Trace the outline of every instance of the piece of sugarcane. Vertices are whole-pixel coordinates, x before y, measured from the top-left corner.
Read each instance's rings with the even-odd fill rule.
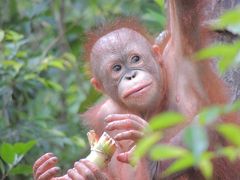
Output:
[[[89,155],[85,158],[92,162],[96,164],[101,169],[106,167],[110,160],[116,149],[116,144],[114,140],[113,140],[105,131],[99,139],[98,137],[94,130],[90,130],[87,134],[89,143],[91,147],[91,151]]]

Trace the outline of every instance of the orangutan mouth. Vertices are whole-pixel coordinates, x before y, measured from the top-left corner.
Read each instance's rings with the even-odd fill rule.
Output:
[[[147,89],[147,88],[151,86],[152,82],[147,82],[149,83],[142,84],[135,86],[126,92],[124,96],[122,97],[125,98],[126,98],[134,94],[142,92]]]

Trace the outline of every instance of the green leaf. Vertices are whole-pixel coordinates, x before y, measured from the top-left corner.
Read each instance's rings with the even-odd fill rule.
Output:
[[[23,51],[18,51],[16,55],[16,57],[21,58],[26,58],[27,56],[27,51],[25,51],[21,50]]]
[[[234,9],[230,9],[232,10],[225,12],[221,17],[220,15],[219,21],[215,24],[214,25],[215,28],[225,28],[229,25],[233,25],[240,24],[240,7],[238,7]]]
[[[167,170],[163,172],[163,176],[165,176],[181,171],[190,167],[194,165],[194,159],[192,155],[190,154],[189,154],[185,156],[180,158],[170,165],[170,166]]]
[[[82,147],[86,147],[86,143],[84,139],[78,136],[74,136],[72,137],[71,138],[71,139],[77,146]]]
[[[236,60],[239,53],[240,41],[236,41],[232,44],[216,44],[209,47],[201,50],[195,54],[195,58],[199,60],[206,60],[210,58],[217,57],[221,59],[218,62],[218,68],[221,73],[225,72],[232,64]]]
[[[6,170],[2,160],[0,160],[0,169],[2,174],[6,174],[5,173]]]
[[[65,133],[57,129],[51,128],[53,129],[49,129],[48,131],[55,136],[62,137],[62,138],[66,137]]]
[[[15,157],[15,153],[14,149],[12,145],[7,143],[3,143],[0,147],[0,155],[1,157],[6,163],[11,164],[14,162]]]
[[[232,104],[228,104],[224,106],[224,110],[223,108],[224,113],[236,112],[240,110],[240,100],[239,100],[237,101],[236,101]]]
[[[47,83],[47,87],[48,87],[54,90],[59,92],[62,91],[63,91],[63,90],[62,86],[58,83],[48,80],[45,82]]]
[[[215,44],[203,49],[196,53],[195,57],[200,60],[203,60],[214,57],[221,57],[230,56],[230,54],[234,54],[234,52],[236,52],[232,49],[230,45],[224,44]],[[232,51],[233,51],[234,51],[233,53]]]
[[[38,72],[39,70],[40,72],[48,69],[49,67],[53,67],[61,70],[65,70],[64,62],[65,63],[66,61],[65,60],[60,58],[56,58],[52,56],[49,56],[45,58],[42,62],[38,68]]]
[[[53,60],[48,63],[48,66],[54,67],[61,70],[65,70],[64,64],[62,63],[64,63],[63,60],[59,59],[57,60]]]
[[[24,175],[28,175],[32,174],[32,166],[28,165],[17,165],[17,166],[12,169],[11,168],[10,174],[13,175],[17,175],[21,174]]]
[[[162,145],[157,145],[150,150],[150,156],[152,159],[153,160],[161,160],[177,158],[181,157],[187,154],[188,152],[187,150],[181,147],[173,146],[169,145],[165,145],[161,144]]]
[[[219,108],[219,116],[223,114],[226,114],[239,111],[240,109],[240,101],[238,101],[240,100],[236,101],[232,104],[227,104],[223,106],[216,106],[217,108]],[[211,107],[210,110],[211,112]],[[213,107],[214,108],[215,106]]]
[[[37,80],[38,79],[38,75],[33,73],[28,73],[30,74],[25,74],[23,78],[25,80]]]
[[[226,124],[221,124],[217,126],[217,131],[225,138],[231,143],[239,147],[240,147],[240,127],[235,124],[225,123]]]
[[[226,28],[228,31],[233,33],[234,34],[240,35],[240,23],[238,24],[232,25],[228,25]]]
[[[149,128],[152,130],[157,131],[155,130],[160,130],[171,127],[180,123],[184,120],[184,118],[181,114],[174,112],[163,112],[165,113],[161,113],[161,114],[154,117],[150,120],[149,124]]]
[[[164,0],[154,0],[158,5],[160,8],[164,8]]]
[[[230,147],[225,147],[221,148],[219,152],[217,152],[221,155],[225,156],[231,161],[232,161],[236,160],[239,154],[239,149],[235,148],[236,147],[228,146]]]
[[[31,150],[36,143],[36,142],[37,141],[34,140],[30,141],[26,143],[17,143],[13,145],[13,149],[14,147],[15,153],[17,153],[19,155],[24,155],[30,150]]]
[[[233,57],[229,58],[223,58],[220,60],[219,60],[217,65],[218,69],[220,72],[221,73],[223,73],[231,66],[234,59]]]
[[[4,31],[0,29],[0,41],[1,43],[4,38],[5,34],[5,32]]]
[[[23,39],[24,36],[23,35],[18,33],[14,31],[8,30],[7,32],[6,30],[5,38],[6,40],[13,41],[15,42],[20,40]]]
[[[86,111],[88,107],[89,107],[101,97],[101,94],[98,92],[91,86],[91,87],[88,94],[86,98],[81,104],[79,108],[79,112],[82,113]]]
[[[166,20],[164,16],[161,14],[157,12],[150,9],[148,9],[146,14],[144,14],[143,19],[146,20],[155,22],[159,24],[165,24],[165,20]]]
[[[233,63],[234,66],[235,64],[238,65],[240,64],[240,48],[239,51],[235,57]]]
[[[210,158],[204,157],[203,157],[200,162],[199,167],[202,173],[206,179],[213,179],[211,178],[212,176],[213,170],[213,166]]]
[[[204,127],[200,126],[201,125],[194,124],[185,129],[183,136],[183,141],[187,148],[191,150],[193,154],[196,161],[198,161],[204,151],[207,150],[209,144],[208,141],[207,133]]]
[[[217,106],[212,106],[214,107],[209,107],[204,109],[200,112],[198,116],[199,120],[200,123],[204,125],[212,123],[217,120],[222,113],[222,108]]]
[[[146,136],[137,143],[136,148],[133,154],[133,156],[131,160],[131,163],[134,167],[141,157],[142,157],[146,154],[153,145],[161,139],[161,134],[160,132],[156,132]]]
[[[59,92],[62,91],[63,91],[63,89],[61,85],[57,83],[50,80],[49,80],[42,78],[38,77],[35,79],[42,83],[45,87],[52,89]]]
[[[11,68],[15,70],[17,73],[23,65],[20,63],[16,61],[12,60],[6,60],[2,62],[3,67],[6,68]]]
[[[77,63],[76,62],[76,58],[74,54],[68,53],[64,53],[62,57],[64,59],[72,63],[73,64]]]

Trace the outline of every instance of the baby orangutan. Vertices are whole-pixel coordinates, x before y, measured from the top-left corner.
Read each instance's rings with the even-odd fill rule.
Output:
[[[105,94],[110,97],[101,105],[90,110],[89,114],[95,114],[96,117],[91,117],[91,120],[94,125],[94,129],[100,134],[104,131],[108,131],[120,145],[122,147],[118,151],[126,150],[130,146],[134,147],[133,143],[143,136],[142,129],[148,125],[146,120],[161,109],[162,104],[165,93],[165,77],[158,59],[158,54],[153,50],[153,46],[145,37],[135,30],[123,27],[106,34],[98,39],[91,49],[90,60],[93,77],[91,81],[94,87]],[[120,179],[142,178],[147,179],[149,173],[142,173],[147,170],[145,162],[136,170],[129,165],[121,162],[128,162],[127,154],[118,152],[110,163],[106,173],[108,177],[117,177],[115,173],[117,170]],[[74,169],[69,171],[65,179],[69,177],[74,179],[82,177],[83,178],[97,179],[104,176],[102,172],[93,164],[85,160],[75,163]],[[58,169],[54,166],[56,162],[57,158],[50,154],[46,154],[39,159],[35,164],[35,179],[51,179],[56,173]],[[135,171],[141,172],[141,176],[136,176]],[[111,166],[118,167],[113,173]],[[103,119],[105,123],[101,121]],[[123,140],[127,140],[122,143]]]
[[[105,131],[109,133],[118,144],[118,147],[107,167],[101,171],[95,164],[83,159],[75,163],[73,169],[68,170],[67,174],[61,177],[55,177],[59,169],[55,166],[57,162],[57,158],[52,154],[48,153],[44,155],[36,161],[33,168],[35,180],[66,180],[71,179],[78,180],[82,179],[93,180],[111,179],[130,180],[134,179],[139,180],[156,179],[160,179],[161,173],[169,164],[164,162],[152,162],[146,158],[141,159],[141,160],[134,169],[129,163],[129,159],[137,141],[144,135],[142,130],[147,126],[149,119],[160,112],[169,110],[181,112],[186,117],[186,121],[182,124],[166,131],[166,136],[162,141],[166,143],[180,145],[181,143],[181,133],[183,129],[189,125],[202,107],[206,105],[226,103],[228,101],[224,84],[212,70],[209,61],[199,62],[192,61],[192,54],[201,48],[201,38],[199,22],[200,5],[202,1],[184,0],[168,0],[169,20],[168,36],[164,38],[162,44],[154,44],[152,40],[144,30],[136,21],[126,20],[121,20],[112,25],[106,26],[97,33],[93,34],[87,46],[87,56],[91,68],[92,76],[91,82],[93,86],[107,96],[106,100],[99,104],[93,107],[84,114],[84,117],[89,126],[93,129],[100,135]],[[236,178],[240,168],[232,167],[230,163],[224,160],[214,161],[214,179],[229,179]],[[167,178],[170,179],[178,178],[187,179],[203,179],[203,176],[195,168],[191,168]],[[220,137],[210,134],[210,137],[215,137],[209,141],[221,143]]]

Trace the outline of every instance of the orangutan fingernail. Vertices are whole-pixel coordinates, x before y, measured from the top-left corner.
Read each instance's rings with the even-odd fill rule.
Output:
[[[47,155],[51,157],[52,156],[53,156],[55,155],[51,152],[47,153]]]
[[[107,116],[105,119],[106,122],[109,122],[110,120],[109,116],[108,118]]]
[[[61,171],[60,170],[60,168],[59,167],[55,167],[55,172]]]
[[[114,138],[115,140],[119,140],[119,136],[117,134]]]
[[[111,126],[107,125],[105,128],[105,129],[110,131],[111,130]]]
[[[55,161],[56,163],[58,159],[57,158],[57,157],[54,157],[50,160],[55,163]]]

